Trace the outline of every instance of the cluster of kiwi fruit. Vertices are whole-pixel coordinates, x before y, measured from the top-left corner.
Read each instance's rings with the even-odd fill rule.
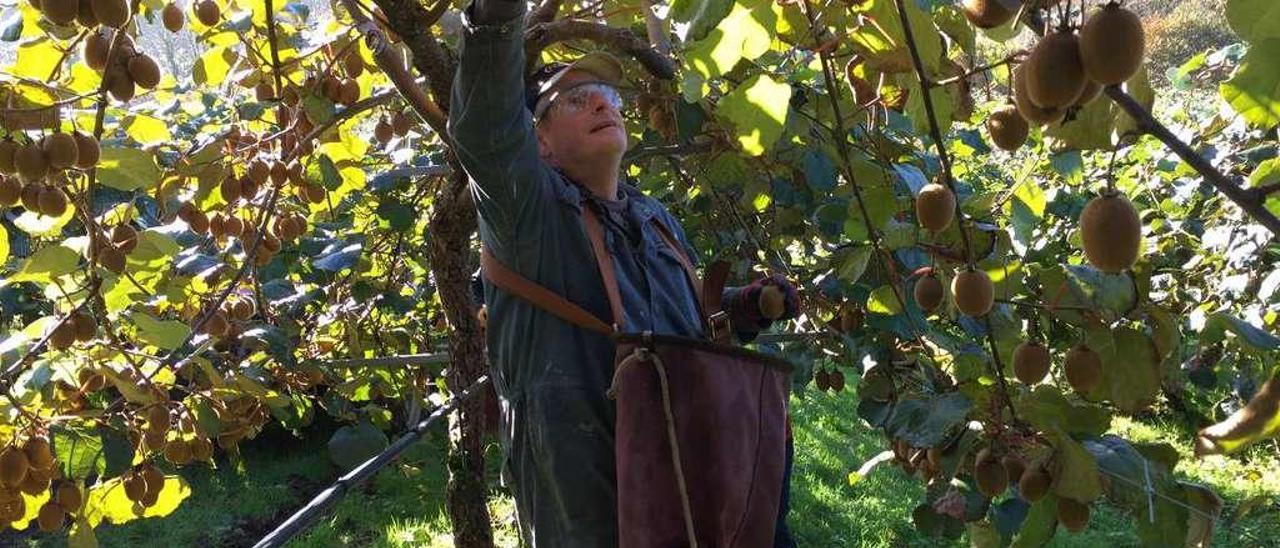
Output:
[[[1138,72],[1142,62],[1145,39],[1140,17],[1112,1],[1091,14],[1077,34],[1070,25],[1064,24],[1040,40],[1020,67],[1012,75],[1012,96],[1007,104],[997,109],[985,122],[994,144],[1005,150],[1016,150],[1026,142],[1031,125],[1040,126],[1061,122],[1072,109],[1079,109],[1097,99],[1105,86],[1122,84]],[[995,26],[1008,21],[1014,15],[996,0],[967,0],[964,11],[974,25]]]
[[[241,294],[232,299],[225,300],[217,310],[213,312],[202,328],[202,332],[211,336],[219,338],[230,338],[236,336],[242,331],[243,323],[251,320],[257,313],[257,304],[251,295]]]
[[[994,445],[980,449],[976,454],[973,463],[973,477],[980,493],[988,497],[996,497],[1004,493],[1013,482],[1017,484],[1019,497],[1030,503],[1036,503],[1047,495],[1054,482],[1054,474],[1047,459],[1038,460],[1029,465],[1022,458],[1010,451],[998,459]],[[1090,515],[1090,505],[1064,497],[1058,497],[1056,510],[1059,522],[1071,532],[1079,532],[1087,525]]]
[[[86,64],[95,71],[103,74],[108,92],[118,101],[126,102],[134,98],[138,87],[150,90],[155,88],[160,82],[161,74],[159,66],[153,58],[138,50],[132,38],[125,34],[120,39],[117,52],[111,56],[110,49],[115,33],[124,31],[99,28],[85,36],[82,52]]]
[[[58,217],[66,212],[70,199],[67,193],[68,183],[67,170],[85,170],[93,168],[98,163],[101,153],[98,141],[91,136],[77,131],[72,133],[55,131],[38,140],[30,139],[24,144],[14,139],[11,134],[0,141],[0,207],[12,207],[20,203],[24,209],[43,215]]]
[[[271,414],[268,408],[256,398],[244,396],[224,402],[219,402],[214,405],[214,410],[221,427],[217,439],[218,446],[229,452],[235,452],[240,441],[247,438],[252,438],[271,418]]]
[[[840,370],[836,369],[829,370],[825,369],[820,369],[814,372],[814,383],[816,388],[822,392],[831,392],[838,393],[843,392],[845,385],[845,378],[843,374]]]
[[[192,11],[198,21],[209,27],[216,25],[220,19],[220,7],[212,0],[198,0],[192,4]],[[165,5],[161,11],[161,18],[164,28],[173,33],[177,33],[185,27],[186,16],[174,1]]]
[[[120,29],[129,19],[129,6],[127,0],[30,0],[31,5],[48,21],[59,26],[71,26],[76,23],[86,28],[93,28],[100,25]]]
[[[389,119],[385,115],[381,117],[375,126],[374,131],[375,140],[380,144],[385,146],[394,136],[405,137],[412,130],[415,125],[411,116],[406,110],[401,110],[393,113]]]
[[[840,305],[834,316],[829,323],[829,326],[840,333],[850,333],[860,328],[865,318],[865,313],[862,308],[852,301],[846,301]]]
[[[994,285],[988,274],[984,270],[964,268],[956,273],[951,282],[951,294],[958,310],[969,316],[980,317],[988,313],[994,305]],[[917,277],[913,289],[913,295],[916,302],[925,312],[933,312],[940,308],[946,296],[943,284],[932,267],[923,267],[912,275]]]
[[[48,532],[57,530],[64,524],[66,515],[80,512],[83,501],[81,490],[75,482],[61,480],[61,475],[49,442],[45,437],[33,435],[27,438],[21,447],[11,445],[0,451],[0,529],[26,516],[26,503],[22,495],[36,496],[49,490],[50,498],[37,512],[37,523],[42,531]]]
[[[157,503],[165,483],[165,475],[151,463],[143,463],[133,468],[122,475],[122,484],[127,498],[144,508],[149,508]]]
[[[1086,393],[1096,388],[1101,378],[1102,364],[1100,355],[1086,344],[1082,342],[1069,350],[1065,358],[1063,371],[1071,387],[1077,392]],[[1048,374],[1051,364],[1051,354],[1049,349],[1039,341],[1029,340],[1018,345],[1015,349],[1013,357],[1013,367],[1016,378],[1024,384],[1033,385],[1043,381]]]
[[[89,313],[82,311],[75,311],[53,328],[50,334],[48,345],[55,350],[62,350],[70,347],[76,342],[87,342],[93,340],[97,332],[97,323]]]

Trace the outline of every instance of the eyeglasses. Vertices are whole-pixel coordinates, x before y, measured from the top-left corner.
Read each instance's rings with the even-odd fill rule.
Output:
[[[607,83],[595,81],[582,82],[550,94],[539,104],[539,108],[534,112],[534,124],[538,123],[548,115],[553,107],[569,114],[575,114],[587,108],[591,103],[591,97],[595,94],[599,94],[607,104],[620,111],[623,103],[620,92],[615,88]]]

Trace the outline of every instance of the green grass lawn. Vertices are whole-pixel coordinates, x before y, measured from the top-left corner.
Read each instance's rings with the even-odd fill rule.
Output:
[[[801,547],[966,546],[967,542],[924,538],[914,530],[909,513],[923,495],[924,486],[894,466],[883,465],[855,485],[848,484],[848,474],[887,447],[881,436],[863,426],[854,413],[856,397],[851,390],[841,394],[820,394],[811,390],[793,401],[797,456],[794,475],[792,525]],[[290,440],[282,435],[248,444],[242,470],[226,466],[217,470],[195,467],[183,472],[192,485],[193,495],[169,518],[141,520],[121,526],[103,525],[97,532],[102,546],[134,548],[188,546],[206,548],[250,545],[338,476],[325,451],[326,432],[316,432],[307,439]],[[444,506],[443,431],[437,428],[393,466],[382,471],[367,487],[348,494],[332,513],[290,545],[298,547],[372,546],[377,547],[452,547]],[[1273,448],[1253,450],[1246,459],[1213,458],[1199,461],[1190,459],[1190,431],[1165,422],[1116,420],[1114,431],[1134,440],[1176,440],[1185,461],[1178,467],[1184,479],[1210,484],[1228,500],[1224,516],[1231,517],[1244,499],[1262,496],[1271,510],[1255,512],[1218,527],[1214,546],[1264,547],[1280,545],[1280,464]],[[1097,505],[1088,531],[1073,535],[1060,530],[1050,545],[1057,547],[1090,547],[1138,546],[1128,515],[1105,505]],[[490,505],[500,546],[516,546],[513,503],[496,484],[496,458],[490,460],[495,484]],[[23,537],[21,546],[65,546],[65,539],[36,536]]]

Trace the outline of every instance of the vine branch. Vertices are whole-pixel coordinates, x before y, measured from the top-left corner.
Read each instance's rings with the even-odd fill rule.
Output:
[[[615,28],[601,23],[572,19],[562,19],[549,22],[535,24],[526,29],[526,59],[537,59],[541,51],[552,44],[564,41],[581,39],[591,41],[634,58],[652,75],[663,80],[672,80],[675,76],[675,66],[671,59],[667,57],[647,42],[627,29]]]

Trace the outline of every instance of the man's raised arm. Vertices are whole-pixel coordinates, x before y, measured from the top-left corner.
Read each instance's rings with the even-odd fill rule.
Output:
[[[540,162],[537,141],[524,98],[524,28],[525,0],[475,0],[468,9],[457,74],[454,81],[448,128],[460,161],[470,177],[479,213],[501,240],[514,237],[518,220],[534,205],[531,198],[547,176]]]

